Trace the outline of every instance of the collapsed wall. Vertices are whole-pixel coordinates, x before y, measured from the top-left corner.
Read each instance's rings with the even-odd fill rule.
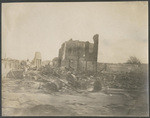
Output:
[[[78,40],[74,40],[70,39],[70,40],[65,42],[62,44],[60,50],[59,48],[59,53],[58,64],[60,67],[64,66],[62,67],[73,68],[75,70],[79,70],[84,71],[86,70],[97,71],[97,65],[98,45],[98,41],[99,35],[97,34],[95,35],[94,35],[93,39],[94,43],[80,41]]]

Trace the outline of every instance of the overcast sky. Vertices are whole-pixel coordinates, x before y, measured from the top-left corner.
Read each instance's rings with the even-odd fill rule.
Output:
[[[44,60],[50,60],[58,56],[58,51],[62,43],[72,38],[74,40],[88,41],[93,42],[93,37],[95,34],[99,34],[99,45],[98,60],[99,62],[116,63],[121,63],[125,62],[131,56],[135,56],[140,59],[144,63],[148,63],[148,2],[86,2],[51,3],[3,3],[2,6],[2,57],[6,56],[7,57],[18,59],[28,59],[32,60],[36,51],[41,52],[42,58]]]

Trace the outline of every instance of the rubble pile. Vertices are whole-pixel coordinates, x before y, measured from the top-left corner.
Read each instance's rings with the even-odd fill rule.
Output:
[[[23,78],[23,70],[10,70],[7,75],[6,77],[8,78],[21,79]]]
[[[104,86],[109,86],[111,88],[129,89],[130,90],[136,89],[140,89],[144,88],[147,80],[147,74],[141,70],[140,69],[136,69],[138,70],[134,70],[129,72],[122,72],[110,73],[112,72],[106,73],[102,73],[101,76],[103,79],[103,83],[106,85]]]
[[[107,71],[99,72],[95,75],[91,72],[78,72],[64,68],[60,68],[49,66],[51,65],[45,65],[47,66],[43,66],[37,70],[31,68],[26,71],[22,70],[16,70],[12,71],[12,69],[7,75],[7,77],[16,79],[20,79],[23,78],[21,85],[24,89],[28,89],[29,90],[31,88],[38,89],[42,90],[46,92],[68,92],[66,93],[79,92],[79,93],[83,90],[88,91],[92,91],[96,92],[106,88],[110,88],[129,89],[134,89],[143,88],[145,84],[144,84],[147,77],[145,73],[143,73],[140,69],[128,72],[115,72],[117,73],[111,72],[105,72]]]
[[[51,76],[60,77],[60,73],[59,75],[60,72],[58,72],[58,69],[50,67],[51,66],[45,65],[47,66],[42,66],[42,67],[38,69],[40,74],[42,75]]]
[[[50,82],[54,84],[55,84],[55,89],[54,91],[64,91],[62,92],[66,91],[69,92],[70,90],[74,91],[79,92],[79,90],[86,90],[92,87],[94,83],[95,79],[91,77],[91,79],[88,74],[82,73],[78,73],[74,71],[72,71],[66,68],[57,68],[51,67],[47,65],[47,66],[42,67],[38,70],[41,77],[42,78],[44,77],[45,78]],[[54,86],[53,84],[52,86]],[[46,88],[48,88],[47,86]],[[51,88],[50,86],[49,88]],[[56,89],[57,87],[57,90]]]

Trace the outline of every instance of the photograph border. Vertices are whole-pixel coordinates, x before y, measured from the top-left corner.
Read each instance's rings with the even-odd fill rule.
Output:
[[[150,16],[149,9],[149,0],[1,0],[0,5],[0,25],[1,29],[0,34],[0,44],[1,46],[0,51],[1,55],[0,56],[2,60],[2,24],[3,26],[2,21],[2,4],[5,3],[24,3],[29,2],[27,3],[43,2],[124,2],[139,1],[148,1],[148,53],[149,51],[149,26],[150,26],[149,21],[149,14]],[[103,116],[18,116],[21,117],[52,117],[50,118],[55,117],[59,117],[63,118],[68,117],[68,118],[75,117],[73,118],[77,117],[86,118],[84,117],[97,118],[105,118],[109,117],[116,118],[116,115],[115,117],[111,116],[105,116],[107,117]],[[0,82],[0,92],[1,92],[0,96],[1,100],[0,101],[0,108],[1,106],[0,115],[2,117],[7,117],[5,116],[2,116],[2,64],[1,66],[2,61],[0,64],[1,65],[0,72],[1,77]],[[149,79],[150,75],[149,70],[149,60],[148,62],[148,78],[149,84],[148,88],[150,86],[150,82]],[[145,118],[149,118],[150,116],[150,110],[149,113],[149,117],[142,117]],[[150,90],[149,92],[149,102],[150,100]],[[15,116],[7,116],[8,117],[17,117]],[[121,116],[122,117],[119,116],[118,118],[123,118],[124,116],[123,117]],[[149,53],[148,55],[148,60],[149,58]],[[133,117],[131,118],[135,118],[137,117]],[[141,116],[138,117],[142,118]],[[127,116],[126,116],[127,118],[129,117]],[[150,108],[150,103],[149,106]]]

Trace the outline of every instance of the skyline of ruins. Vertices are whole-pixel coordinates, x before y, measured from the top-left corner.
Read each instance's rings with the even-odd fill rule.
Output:
[[[144,2],[120,2],[116,3],[108,2],[110,3],[103,2],[65,3],[40,3],[42,4],[34,3],[2,3],[2,8],[2,59],[6,53],[6,57],[14,58],[21,60],[28,59],[33,60],[35,52],[40,52],[42,56],[42,60],[51,60],[55,57],[58,57],[59,50],[62,44],[70,39],[82,41],[87,41],[92,42],[92,36],[95,34],[99,34],[99,43],[98,58],[98,62],[115,63],[125,63],[130,56],[135,56],[140,59],[144,63],[148,63],[148,2]],[[8,20],[8,18],[12,20]]]

